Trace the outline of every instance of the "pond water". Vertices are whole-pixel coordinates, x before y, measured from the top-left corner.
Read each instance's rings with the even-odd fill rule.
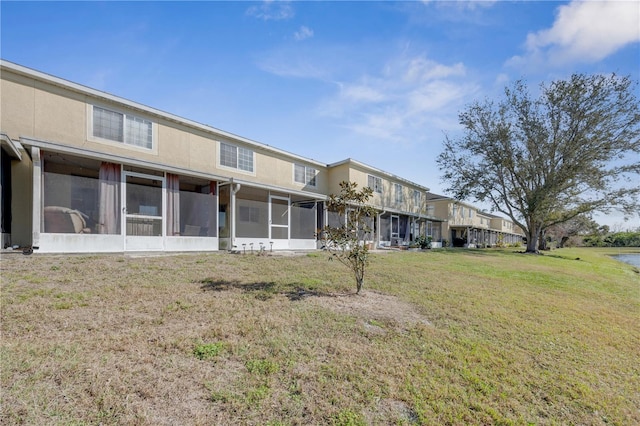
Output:
[[[640,268],[640,253],[634,253],[630,254],[626,254],[616,255],[613,256],[616,260],[624,262],[632,265],[636,267]]]

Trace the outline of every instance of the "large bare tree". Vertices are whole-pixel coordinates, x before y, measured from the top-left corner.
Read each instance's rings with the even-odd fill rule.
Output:
[[[506,215],[525,231],[527,239],[527,252],[537,252],[538,240],[544,230],[555,224],[564,222],[581,214],[597,211],[607,212],[614,208],[632,214],[638,212],[640,187],[640,108],[637,96],[637,83],[627,77],[579,74],[541,86],[539,96],[533,99],[524,81],[518,81],[506,88],[504,98],[497,103],[488,100],[473,103],[460,113],[459,120],[464,129],[463,136],[457,139],[445,138],[444,148],[437,160],[450,193],[457,198],[491,203],[492,209]]]

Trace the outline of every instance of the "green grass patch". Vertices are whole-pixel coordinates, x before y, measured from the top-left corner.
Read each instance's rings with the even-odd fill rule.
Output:
[[[3,258],[0,294],[2,338],[0,342],[0,424],[154,424],[168,419],[177,424],[468,424],[472,425],[585,424],[640,424],[640,369],[638,365],[640,294],[640,276],[633,268],[610,257],[622,249],[555,249],[540,256],[520,254],[515,250],[438,250],[373,254],[362,294],[354,295],[355,286],[349,271],[320,252],[299,256],[208,254],[137,257],[107,255],[58,257],[38,254]]]
[[[196,358],[200,360],[208,360],[217,357],[221,353],[225,346],[223,342],[217,342],[213,343],[204,343],[198,344],[193,348],[193,353]]]
[[[264,359],[250,359],[245,364],[248,371],[252,374],[262,375],[267,376],[275,373],[278,371],[279,367],[278,363],[270,360]]]

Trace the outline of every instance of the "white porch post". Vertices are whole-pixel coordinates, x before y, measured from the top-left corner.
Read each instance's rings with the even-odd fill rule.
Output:
[[[36,147],[32,147],[31,152],[33,168],[32,183],[33,190],[32,199],[32,240],[31,245],[34,247],[39,247],[42,219],[42,166],[40,149]]]
[[[236,208],[236,193],[241,189],[241,184],[232,182],[230,186],[230,219],[229,217],[230,223],[230,246],[231,244],[230,250],[234,250],[236,237],[236,222],[235,218],[236,216],[235,212]]]

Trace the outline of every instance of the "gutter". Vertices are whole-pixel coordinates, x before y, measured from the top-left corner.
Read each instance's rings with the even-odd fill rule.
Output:
[[[7,154],[13,158],[20,161],[22,160],[22,153],[19,151],[24,149],[20,143],[20,142],[12,140],[9,136],[4,133],[0,133],[0,144]]]

